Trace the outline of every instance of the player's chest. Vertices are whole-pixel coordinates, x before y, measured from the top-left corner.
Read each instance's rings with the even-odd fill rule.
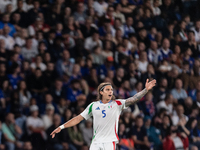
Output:
[[[117,107],[114,106],[116,105],[108,104],[106,105],[100,105],[93,107],[93,117],[100,118],[98,119],[103,118],[112,117],[116,112]]]

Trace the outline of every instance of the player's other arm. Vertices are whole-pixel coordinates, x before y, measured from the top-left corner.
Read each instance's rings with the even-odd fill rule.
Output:
[[[53,136],[51,137],[54,138],[56,133],[59,133],[62,129],[74,126],[81,122],[84,118],[80,115],[79,115],[75,117],[70,120],[57,128],[49,135]]]
[[[146,81],[145,88],[141,91],[134,95],[134,96],[127,99],[126,100],[125,105],[126,107],[136,103],[137,102],[145,95],[146,95],[146,93],[156,85],[156,80],[155,79],[149,82],[148,81],[150,80],[147,79]]]

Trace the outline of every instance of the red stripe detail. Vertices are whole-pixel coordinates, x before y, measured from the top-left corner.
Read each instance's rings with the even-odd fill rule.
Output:
[[[115,150],[115,142],[113,142],[113,146],[114,150]]]
[[[115,123],[115,133],[118,140],[119,140],[118,133],[117,135],[116,128],[116,121]]]
[[[115,102],[119,105],[123,105],[122,104],[121,102],[116,100]]]

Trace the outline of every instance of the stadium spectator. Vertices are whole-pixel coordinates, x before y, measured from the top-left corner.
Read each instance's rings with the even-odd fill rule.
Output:
[[[185,111],[184,112],[185,115],[188,116],[190,116],[188,115],[192,112],[193,104],[193,99],[192,101],[191,97],[187,97],[184,101],[184,102],[183,106]]]
[[[182,134],[178,132],[177,127],[178,126],[171,126],[169,130],[169,135],[164,139],[163,146],[163,150],[173,150],[181,148],[182,149],[187,149],[189,147],[189,143],[188,138],[183,132]]]
[[[191,117],[187,123],[186,126],[189,131],[190,131],[189,140],[191,145],[195,145],[199,148],[200,141],[199,137],[198,133],[199,135],[199,130],[197,126],[197,120],[193,117]]]
[[[122,23],[125,23],[125,17],[123,13],[121,13],[122,7],[120,3],[117,3],[115,6],[115,10],[113,14],[113,15],[115,18],[119,18]]]
[[[161,149],[162,145],[162,144],[161,140],[162,142],[160,130],[157,129],[153,126],[151,126],[151,117],[147,116],[144,118],[144,124],[147,131],[147,134],[149,142],[150,142],[154,144],[153,146],[155,150],[157,150]]]
[[[162,46],[160,51],[162,55],[162,58],[168,60],[169,60],[170,55],[172,54],[172,50],[168,49],[170,48],[170,43],[168,39],[166,38],[165,38],[162,43]]]
[[[180,104],[176,106],[176,113],[175,111],[176,115],[173,115],[172,119],[173,125],[178,125],[180,121],[181,122],[185,122],[183,123],[186,124],[188,120],[188,117],[184,115],[184,107]]]
[[[10,150],[15,150],[15,148],[22,148],[22,144],[23,145],[17,138],[17,134],[22,134],[22,129],[18,126],[15,124],[14,114],[10,113],[8,113],[5,118],[5,122],[3,123],[2,124],[2,132],[4,136],[6,141],[5,144],[7,149]]]
[[[135,29],[132,27],[133,23],[133,18],[132,17],[128,17],[126,20],[126,22],[123,28],[124,30],[124,35],[122,36],[127,37],[128,37],[130,33],[135,33]]]
[[[133,118],[134,118],[132,112],[132,111],[129,107],[126,111],[125,109],[122,114],[123,118],[121,120],[121,124],[122,122],[125,127],[124,135],[125,135],[127,139],[129,136],[128,132],[129,133],[131,131]]]
[[[139,103],[138,104],[140,109],[145,116],[147,115],[148,116],[154,116],[156,111],[156,109],[153,102],[154,101],[153,98],[153,94],[150,92],[148,92],[144,99],[144,100]]]
[[[11,18],[15,19],[14,14],[19,14],[20,18],[19,16],[19,21],[16,29],[16,26],[14,23],[16,30],[17,28],[17,30],[22,27],[24,28],[27,27],[27,22],[24,20],[26,20],[28,16],[27,15],[26,10],[24,10],[25,5],[23,1],[22,0],[18,0],[17,3],[17,9],[11,14]]]
[[[17,89],[19,87],[17,85],[20,80],[22,80],[22,78],[23,77],[19,76],[20,70],[21,70],[19,65],[17,63],[13,63],[11,67],[11,74],[8,75],[8,78],[11,85],[13,89]]]
[[[67,95],[65,93],[67,92],[65,90],[67,89],[64,89],[63,84],[61,79],[56,79],[54,85],[50,90],[51,95],[52,95],[55,102],[58,103],[59,103],[59,101],[60,99],[65,97]]]
[[[60,77],[65,73],[66,73],[70,76],[71,75],[74,63],[71,59],[70,61],[70,55],[69,51],[65,50],[64,50],[62,54],[62,59],[58,60],[56,66],[57,72]]]
[[[85,39],[84,48],[89,52],[91,52],[94,47],[98,45],[102,47],[102,42],[99,38],[99,32],[98,31],[94,31],[92,35],[92,36],[89,37]]]
[[[122,84],[124,80],[124,69],[122,68],[118,68],[116,72],[116,74],[114,78],[113,77],[113,82],[116,87],[119,88]]]
[[[85,126],[82,130],[82,133],[84,141],[85,142],[86,142],[88,146],[90,146],[92,137],[93,137],[92,121],[92,119],[89,119],[85,122]]]
[[[56,127],[58,127],[61,123],[61,119],[59,115],[57,114],[56,113],[53,117],[53,123],[46,131],[46,132],[48,136],[48,140],[47,140],[50,144],[49,143],[48,148],[52,150],[57,149],[57,150],[68,149],[70,148],[71,150],[75,150],[74,146],[68,143],[71,141],[69,139],[69,135],[66,129],[64,132],[63,132],[57,135],[55,139],[54,137],[53,140],[50,136],[51,131]]]
[[[8,32],[10,37],[11,35],[13,37],[16,32],[16,30],[13,24],[10,23],[10,15],[6,13],[4,13],[2,17],[2,21],[0,21],[0,29],[2,29],[6,26],[8,26],[10,30]]]
[[[185,90],[182,88],[183,86],[182,80],[178,79],[176,79],[175,83],[175,87],[174,90],[173,88],[171,92],[173,96],[177,101],[178,99],[178,102],[180,102],[184,100],[186,97],[187,99],[187,94]]]
[[[197,46],[197,42],[195,40],[195,35],[194,31],[190,30],[188,33],[188,41],[184,42],[183,41],[182,48],[183,50],[185,46],[186,47],[187,47],[191,49],[192,51],[192,57],[195,58],[199,56],[199,51],[198,53],[199,47]]]
[[[97,13],[98,17],[102,17],[106,12],[108,5],[104,0],[97,0],[99,1],[95,1],[94,4],[94,9]]]
[[[141,116],[138,116],[136,119],[136,125],[132,127],[131,135],[134,142],[135,148],[138,149],[143,149],[145,150],[150,148],[151,146],[151,144],[148,139],[146,130],[144,126],[143,119]]]
[[[191,30],[194,31],[195,35],[195,38],[196,42],[200,42],[200,30],[199,32],[200,28],[200,20],[197,20],[195,23],[195,27],[192,27]]]
[[[2,28],[3,32],[3,33],[0,37],[0,39],[3,39],[5,43],[5,48],[8,50],[12,50],[14,46],[15,42],[15,41],[13,37],[9,35],[10,29],[11,28],[7,25],[4,25],[3,30]]]
[[[26,109],[28,109],[30,102],[30,100],[32,96],[30,92],[30,91],[27,90],[27,86],[25,81],[24,80],[20,81],[18,85],[20,86],[18,86],[19,88],[18,87],[19,97],[20,105],[23,106],[24,111],[26,111]]]
[[[32,80],[26,81],[28,82],[28,86],[32,93],[36,95],[39,95],[44,92],[48,90],[47,89],[45,86],[44,78],[42,74],[42,71],[38,68],[36,68],[35,73],[28,77]]]
[[[30,62],[32,62],[37,54],[38,54],[38,50],[36,48],[33,44],[32,38],[26,38],[26,43],[24,47],[22,48],[21,53],[24,59]]]
[[[26,150],[32,150],[33,147],[32,146],[31,142],[27,141],[29,142],[24,142],[23,144],[23,148],[21,149]]]
[[[28,135],[31,140],[31,142],[34,148],[39,149],[45,146],[44,144],[44,140],[46,140],[46,136],[44,128],[44,124],[41,118],[38,117],[39,113],[39,109],[37,105],[32,105],[31,107],[30,105],[30,110],[31,114],[28,118],[27,116],[26,124]]]
[[[30,64],[31,69],[34,70],[37,68],[40,68],[41,71],[45,71],[47,67],[46,66],[42,61],[42,59],[40,55],[37,55],[36,58],[35,62]]]
[[[51,104],[47,104],[46,108],[46,112],[45,113],[42,117],[42,118],[44,125],[45,130],[49,128],[53,123],[53,119],[54,109],[55,109],[53,105]]]
[[[162,119],[162,122],[159,127],[159,128],[161,132],[162,140],[167,136],[169,128],[172,126],[172,121],[169,115],[165,114],[164,115]]]
[[[158,112],[161,108],[165,108],[166,109],[168,114],[172,114],[173,110],[173,102],[174,100],[173,95],[169,94],[167,94],[164,100],[163,100],[156,104],[158,105],[156,105]]]
[[[159,52],[157,42],[153,41],[151,41],[151,45],[149,49],[148,50],[148,61],[152,63],[156,66],[160,63],[158,62],[162,60],[162,56],[160,50]]]
[[[78,79],[75,79],[71,81],[70,84],[71,85],[67,90],[66,96],[67,100],[69,100],[71,102],[75,102],[76,101],[76,97],[81,94],[82,94],[82,91],[80,83]]]
[[[81,132],[78,127],[79,126],[73,126],[75,127],[68,128],[68,130],[69,136],[73,144],[73,145],[77,148],[73,150],[77,150],[81,148],[81,146],[85,145],[84,144],[84,140]]]
[[[80,3],[77,4],[77,10],[73,15],[75,20],[79,22],[79,24],[84,24],[85,22],[85,20],[87,16],[85,13],[84,8],[84,4],[80,2]]]
[[[119,145],[120,150],[123,149],[121,150],[125,149],[130,148],[128,149],[133,149],[134,147],[134,143],[132,139],[127,137],[125,130],[125,128],[124,124],[119,124],[119,136],[120,140]]]

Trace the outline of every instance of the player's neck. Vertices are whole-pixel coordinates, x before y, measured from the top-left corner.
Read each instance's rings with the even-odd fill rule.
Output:
[[[101,102],[105,104],[110,102],[112,100],[110,99],[103,99],[103,97],[101,101],[103,101]]]

